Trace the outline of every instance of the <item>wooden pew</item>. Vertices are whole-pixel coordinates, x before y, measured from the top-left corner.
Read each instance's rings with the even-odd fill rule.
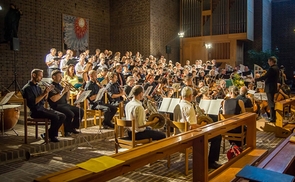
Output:
[[[258,166],[258,167],[277,172],[282,173],[289,174],[295,176],[295,143],[290,142],[290,137],[295,136],[295,133],[293,133],[287,138],[269,154]]]
[[[184,148],[193,147],[193,181],[198,181],[207,182],[225,169],[256,148],[256,115],[253,113],[244,113],[234,117],[204,126],[200,128],[202,130],[195,129],[158,141],[148,144],[123,152],[110,156],[116,159],[122,160],[125,162],[97,173],[93,173],[78,167],[74,167],[35,179],[34,181],[70,181],[106,181],[139,168],[145,165],[166,157],[172,154],[183,150]],[[208,174],[208,140],[227,131],[242,125],[248,125],[248,130],[246,138],[247,149],[245,150],[239,155],[212,173]]]
[[[286,114],[287,113],[291,113],[291,109],[292,105],[294,108],[295,104],[295,97],[292,98],[280,101],[275,103],[276,119],[276,127],[275,131],[276,137],[288,137],[291,133],[291,131],[295,128],[295,124],[288,123],[284,123],[284,118]]]

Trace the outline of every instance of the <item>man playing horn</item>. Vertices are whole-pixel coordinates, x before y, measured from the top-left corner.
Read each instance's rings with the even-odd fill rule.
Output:
[[[125,105],[126,120],[135,120],[135,136],[136,140],[138,140],[152,138],[152,140],[158,140],[166,138],[166,136],[164,133],[147,128],[147,126],[150,126],[158,122],[158,119],[154,119],[153,121],[146,121],[146,117],[145,119],[146,114],[141,102],[139,101],[143,99],[144,90],[142,86],[138,85],[135,85],[131,91],[132,92],[134,96],[132,100]],[[132,135],[131,131],[128,131],[128,135],[131,139]]]

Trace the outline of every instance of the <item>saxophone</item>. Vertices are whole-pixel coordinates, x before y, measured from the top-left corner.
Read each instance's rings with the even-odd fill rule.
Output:
[[[197,124],[200,125],[201,125],[202,122],[206,122],[208,124],[213,123],[213,121],[209,116],[205,115],[204,111],[195,103],[193,103],[193,105],[195,109],[195,111],[197,115]]]

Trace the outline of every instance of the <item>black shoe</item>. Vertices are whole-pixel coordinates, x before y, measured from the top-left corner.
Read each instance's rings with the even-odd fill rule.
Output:
[[[222,165],[215,162],[211,163],[209,163],[209,168],[212,169],[216,169],[222,166]]]
[[[64,135],[66,137],[70,137],[71,136],[71,132],[65,132]]]
[[[54,138],[50,138],[50,142],[59,142],[59,141],[55,136]]]
[[[46,134],[44,133],[40,135],[43,140],[45,140],[45,138]]]
[[[81,132],[76,130],[77,129],[73,129],[72,132],[74,134],[79,134]]]
[[[103,129],[111,129],[109,126],[105,125],[103,125]]]

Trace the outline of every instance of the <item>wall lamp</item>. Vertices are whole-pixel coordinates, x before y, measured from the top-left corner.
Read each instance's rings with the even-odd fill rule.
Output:
[[[206,49],[211,49],[212,48],[212,44],[205,44]]]
[[[184,32],[179,32],[178,35],[181,39],[182,38],[184,37]]]

